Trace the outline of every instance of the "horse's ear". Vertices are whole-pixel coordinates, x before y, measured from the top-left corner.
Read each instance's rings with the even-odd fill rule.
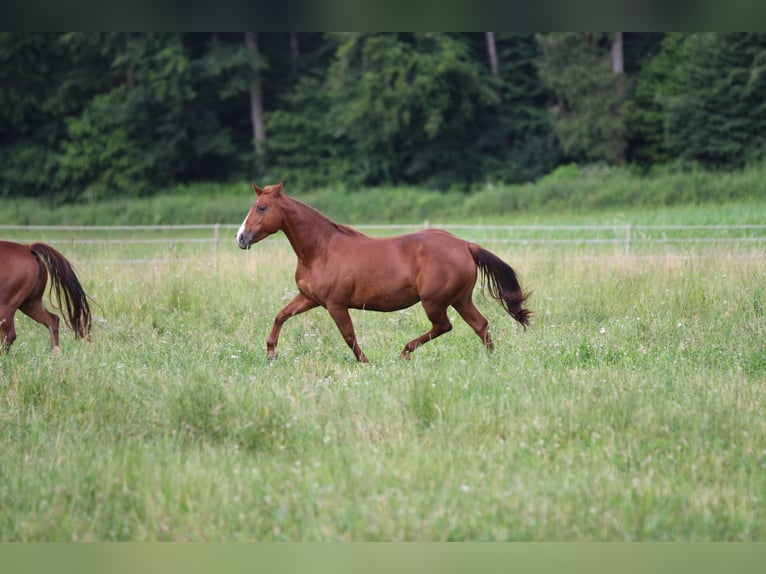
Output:
[[[253,189],[255,192],[257,196],[259,196],[263,194],[264,190],[259,187],[258,187],[256,183],[253,183]]]

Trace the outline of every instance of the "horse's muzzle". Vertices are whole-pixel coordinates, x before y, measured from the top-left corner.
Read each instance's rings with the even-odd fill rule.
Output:
[[[240,249],[245,250],[249,249],[251,246],[249,239],[242,234],[238,234],[235,240],[237,244]]]

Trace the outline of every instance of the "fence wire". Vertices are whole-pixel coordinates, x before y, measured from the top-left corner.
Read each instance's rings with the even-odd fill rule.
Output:
[[[761,253],[766,244],[766,224],[716,225],[651,225],[635,224],[605,225],[510,225],[444,224],[425,222],[421,224],[356,225],[356,228],[371,236],[385,236],[431,228],[445,229],[467,240],[484,244],[518,246],[584,249],[590,247],[601,251],[588,253],[571,253],[572,256],[597,257],[618,254],[641,256],[657,256],[647,250],[654,246],[675,247],[682,252],[696,246],[723,246],[733,253],[747,249]],[[192,224],[188,225],[150,225],[86,226],[0,225],[0,239],[24,242],[44,241],[61,246],[84,246],[85,252],[79,252],[79,257],[91,261],[90,252],[99,260],[107,252],[113,262],[146,263],[190,258],[196,249],[206,245],[218,253],[222,248],[234,246],[234,235],[239,225],[229,224]],[[287,244],[285,237],[280,234],[268,239],[273,244]],[[149,248],[154,244],[162,251],[147,254],[139,253],[141,247]],[[89,248],[104,247],[96,251]],[[602,251],[611,246],[612,250]]]

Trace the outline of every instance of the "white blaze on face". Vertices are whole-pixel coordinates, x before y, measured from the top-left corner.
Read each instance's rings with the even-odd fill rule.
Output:
[[[245,219],[244,219],[237,232],[236,237],[237,244],[241,247],[246,247],[244,240],[246,233],[246,223],[250,213],[249,211]]]
[[[242,222],[242,223],[238,230],[236,237],[237,237],[237,241],[239,242],[245,230],[245,221]]]

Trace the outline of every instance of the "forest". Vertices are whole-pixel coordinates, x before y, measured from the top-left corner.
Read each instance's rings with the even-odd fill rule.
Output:
[[[59,204],[153,196],[171,188],[207,182],[284,181],[306,188],[330,186],[347,190],[397,185],[469,193],[479,185],[530,183],[569,164],[621,166],[641,174],[690,168],[730,172],[762,163],[766,150],[766,33],[640,33],[612,32],[522,33],[287,33],[241,32],[237,33],[0,33],[0,197],[48,198]]]

